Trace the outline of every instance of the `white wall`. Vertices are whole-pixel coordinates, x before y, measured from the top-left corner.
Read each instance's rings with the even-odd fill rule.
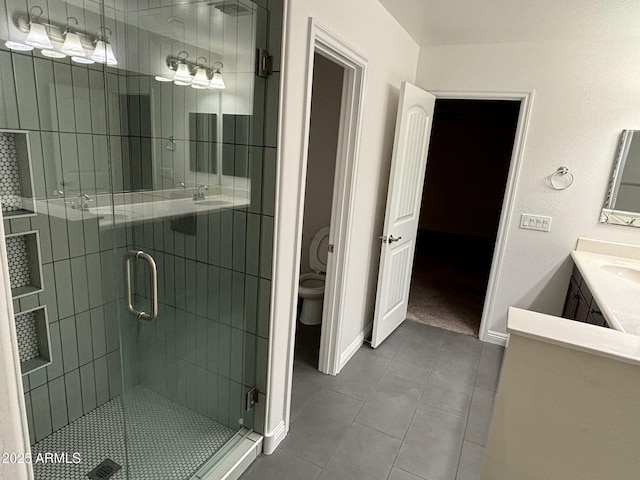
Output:
[[[628,243],[640,243],[640,230],[598,224],[621,130],[640,128],[640,51],[637,40],[613,39],[605,41],[579,41],[478,45],[457,45],[422,48],[416,80],[420,87],[434,91],[535,91],[528,134],[525,142],[523,162],[516,193],[514,215],[509,220],[504,263],[499,275],[496,303],[490,319],[489,330],[506,333],[506,308],[511,305],[551,314],[560,314],[566,291],[571,265],[568,255],[579,236]],[[518,229],[521,212],[553,216],[551,233]],[[551,190],[545,179],[560,166],[567,166],[575,176],[575,185],[564,191]]]
[[[267,414],[267,436],[274,435],[273,431],[285,417],[289,392],[287,384],[288,346],[295,318],[298,260],[300,245],[298,241],[298,204],[301,182],[301,160],[303,153],[304,105],[309,18],[312,17],[368,59],[369,67],[366,86],[358,178],[355,194],[353,236],[346,282],[350,299],[344,317],[347,322],[344,329],[342,350],[360,334],[372,320],[380,244],[378,239],[382,226],[399,90],[402,80],[414,80],[418,54],[418,46],[376,0],[294,0],[287,2],[286,42],[283,74],[277,208],[277,226],[275,243],[274,288],[271,335],[269,394],[270,398]]]
[[[330,224],[337,149],[343,77],[345,69],[320,55],[315,54],[314,73],[308,159],[306,181],[304,216],[300,268],[301,273],[311,272],[309,261],[309,250],[314,236],[322,228]]]

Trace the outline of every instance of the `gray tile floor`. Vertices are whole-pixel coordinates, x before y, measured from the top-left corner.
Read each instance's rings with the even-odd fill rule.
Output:
[[[337,377],[320,374],[315,367],[319,337],[318,327],[299,326],[296,347],[290,433],[273,455],[260,457],[243,476],[242,480],[299,479],[464,480],[478,480],[504,348],[480,342],[477,338],[407,321],[376,350],[364,345]]]

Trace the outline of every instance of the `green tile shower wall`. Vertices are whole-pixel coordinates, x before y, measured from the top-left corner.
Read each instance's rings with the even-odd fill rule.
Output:
[[[101,234],[96,220],[70,222],[41,212],[36,217],[4,221],[7,234],[33,230],[40,231],[45,292],[14,301],[16,312],[47,304],[51,331],[53,365],[23,377],[30,435],[34,443],[121,393],[121,355],[126,365],[141,365],[137,368],[125,368],[125,385],[141,383],[172,399],[233,427],[241,414],[243,392],[254,385],[265,393],[276,167],[276,143],[282,1],[263,0],[258,9],[258,41],[274,55],[275,73],[267,79],[255,78],[254,114],[248,138],[234,138],[234,156],[247,164],[252,185],[249,208],[199,216],[195,238],[172,232],[167,221],[145,224],[128,231],[120,228],[111,235]],[[51,198],[60,186],[53,163],[72,184],[64,188],[69,192],[103,193],[109,189],[108,153],[111,148],[113,190],[117,192],[135,188],[148,172],[135,171],[128,158],[155,143],[163,149],[163,139],[143,136],[126,118],[105,112],[105,91],[94,86],[104,84],[102,71],[97,66],[83,66],[0,50],[0,128],[29,129],[36,197]],[[141,324],[140,344],[134,343],[137,321],[123,324],[124,351],[120,352],[115,296],[120,294],[122,281],[102,281],[121,274],[113,271],[112,246],[122,253],[133,244],[152,251],[161,270],[161,317],[154,324]],[[111,96],[126,93],[133,82],[152,82],[149,77],[133,79],[111,72],[106,77],[106,90]],[[260,430],[266,401],[262,401],[246,420]],[[181,91],[164,84],[160,92],[171,92],[174,103]],[[93,177],[77,173],[94,169]]]
[[[121,393],[118,331],[113,289],[104,284],[100,272],[108,271],[112,261],[111,245],[124,247],[126,237],[122,232],[113,239],[108,235],[101,235],[97,219],[69,222],[41,211],[36,217],[4,221],[7,233],[18,233],[34,229],[40,232],[45,292],[14,301],[16,312],[47,304],[50,327],[53,364],[23,377],[31,440],[36,442]],[[82,162],[90,161],[107,168],[106,152],[107,140],[105,125],[98,116],[99,112],[94,106],[98,99],[85,98],[90,76],[102,77],[100,72],[21,54],[0,51],[0,69],[4,73],[0,91],[4,104],[0,111],[0,128],[29,130],[36,198],[50,198],[59,186],[55,174],[44,159],[54,158],[64,171],[83,171]],[[83,191],[93,194],[100,186],[72,174],[70,191]],[[63,94],[77,101],[62,101]]]

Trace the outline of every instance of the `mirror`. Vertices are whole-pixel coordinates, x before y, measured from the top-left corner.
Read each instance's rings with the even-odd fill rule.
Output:
[[[609,187],[601,215],[600,222],[609,224],[640,227],[640,130],[623,130]]]

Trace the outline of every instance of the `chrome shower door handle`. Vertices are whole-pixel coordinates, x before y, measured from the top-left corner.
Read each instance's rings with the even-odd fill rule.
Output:
[[[138,319],[150,321],[158,317],[158,305],[157,268],[156,264],[152,256],[142,251],[130,250],[125,254],[124,261],[125,295],[128,311],[137,317]],[[136,309],[133,303],[133,298],[131,273],[133,260],[141,259],[147,262],[149,268],[150,274],[151,310],[150,314],[146,312]]]

